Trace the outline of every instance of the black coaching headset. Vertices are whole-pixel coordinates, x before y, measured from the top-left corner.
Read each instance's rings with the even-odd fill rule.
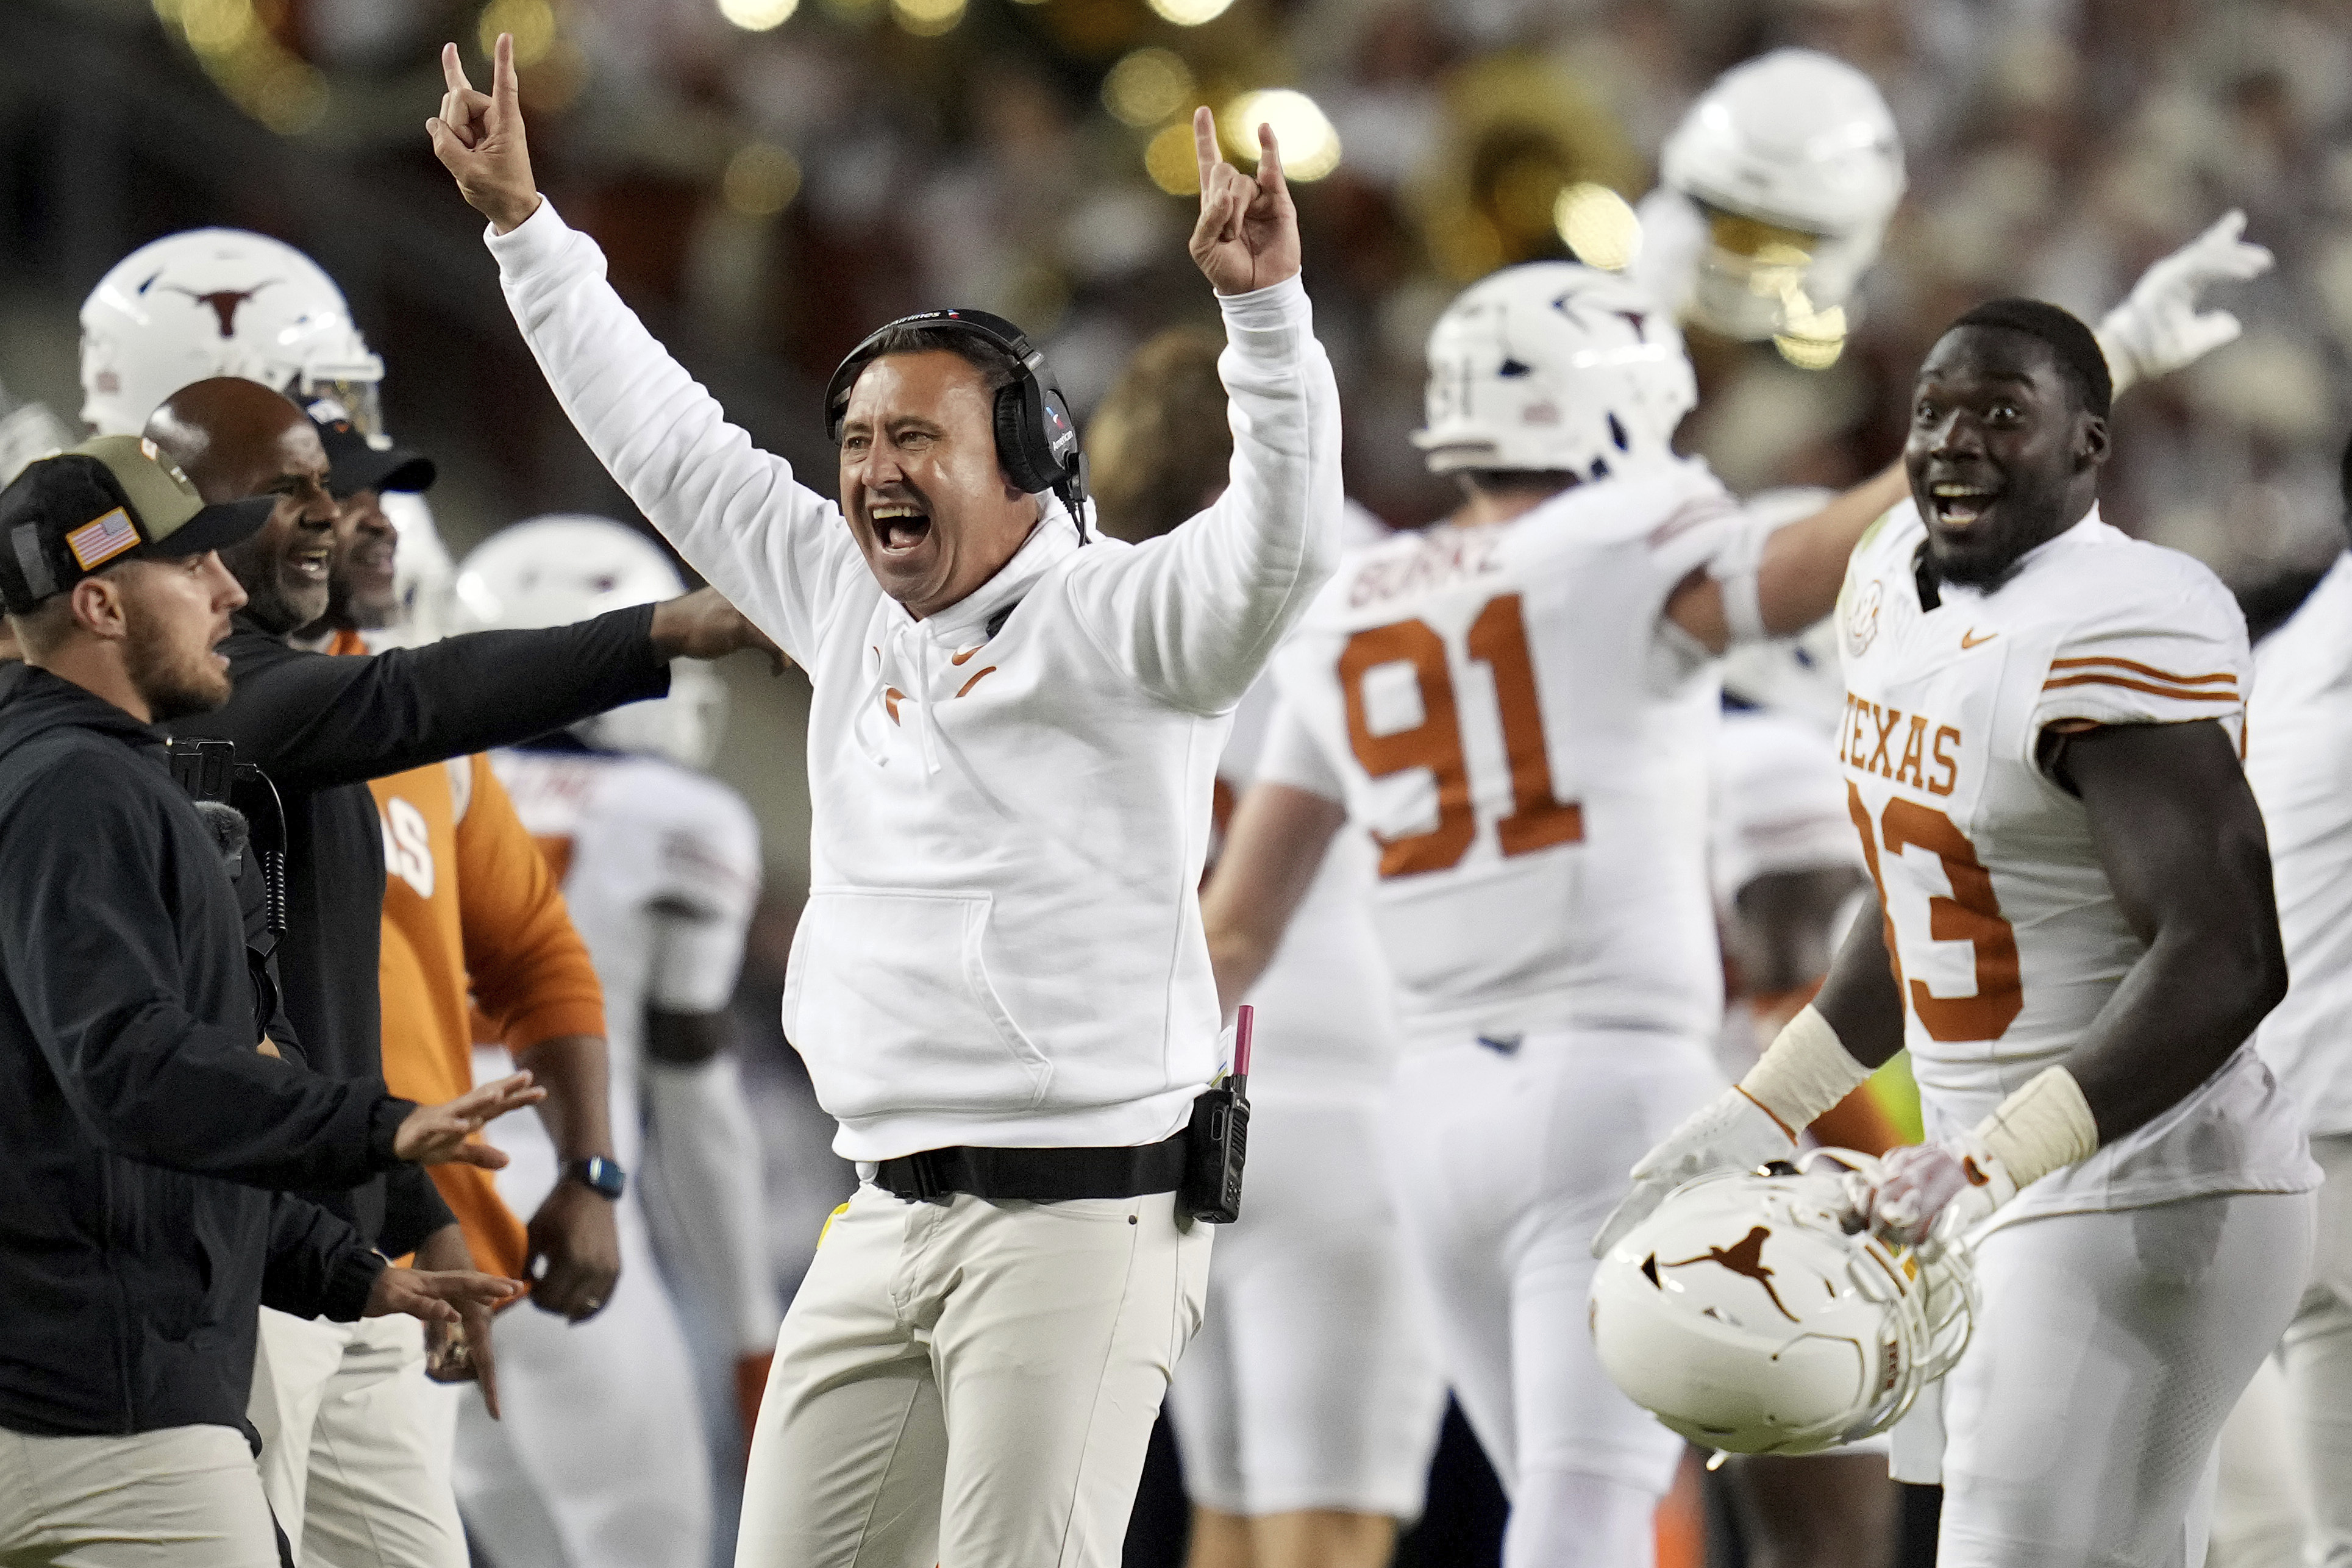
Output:
[[[1015,379],[997,391],[993,409],[994,441],[999,460],[1007,477],[1026,494],[1050,490],[1062,501],[1077,527],[1081,544],[1088,541],[1083,509],[1087,496],[1086,462],[1066,397],[1042,355],[1015,324],[992,313],[969,310],[942,310],[905,316],[871,332],[841,363],[828,383],[825,403],[828,439],[839,446],[852,386],[874,356],[874,345],[887,334],[906,328],[966,331],[995,346],[1016,362]]]

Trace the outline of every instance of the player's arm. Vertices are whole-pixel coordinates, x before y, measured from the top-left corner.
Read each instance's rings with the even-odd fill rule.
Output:
[[[1238,804],[1219,860],[1202,893],[1202,912],[1222,1011],[1229,1015],[1267,967],[1297,909],[1311,885],[1332,840],[1347,820],[1341,802],[1287,783],[1267,782],[1251,785]]]
[[[2265,826],[2229,732],[2217,721],[2112,725],[2068,736],[2052,774],[2084,802],[2096,852],[2124,914],[2147,950],[2093,1022],[2064,1066],[2081,1088],[2103,1144],[2132,1131],[2185,1098],[2223,1064],[2284,996],[2289,978],[2276,911]]]
[[[1764,533],[1757,522],[1747,525],[1754,536],[1735,542],[1715,567],[1692,574],[1666,601],[1666,616],[1712,653],[1722,654],[1735,642],[1792,635],[1825,617],[1834,606],[1853,547],[1879,516],[1908,497],[1908,480],[1899,461],[1870,479],[1833,498],[1813,515]]]
[[[492,770],[478,757],[472,760],[474,784],[457,832],[461,930],[467,967],[484,1013],[497,1022],[515,1061],[549,1091],[539,1111],[561,1162],[614,1154],[609,1112],[609,1074],[601,984],[542,857]],[[575,1179],[559,1181],[527,1223],[533,1305],[577,1322],[602,1309],[618,1279],[620,1258],[613,1203]]]
[[[646,1119],[647,1216],[663,1259],[689,1279],[698,1297],[724,1319],[731,1342],[738,1412],[747,1445],[771,1368],[782,1306],[763,1231],[765,1157],[738,1066],[730,1006],[761,884],[759,826],[740,797],[706,780],[695,792],[676,797],[674,814],[662,834],[646,977],[643,1085]]]
[[[1090,624],[1112,658],[1148,689],[1193,712],[1220,712],[1235,705],[1338,563],[1343,512],[1339,395],[1328,356],[1314,335],[1311,308],[1301,281],[1297,218],[1271,132],[1263,129],[1257,175],[1244,175],[1219,156],[1212,115],[1203,108],[1193,124],[1202,199],[1191,254],[1217,293],[1228,339],[1219,362],[1234,441],[1227,487],[1209,507],[1161,541],[1081,564],[1108,577],[1104,598],[1089,601]]]
[[[797,482],[787,461],[757,448],[747,433],[728,422],[720,406],[666,351],[605,281],[604,255],[592,239],[568,227],[537,190],[526,142],[510,37],[501,35],[495,47],[491,93],[481,93],[467,82],[454,45],[444,47],[443,64],[447,91],[427,133],[467,201],[487,217],[509,308],[558,399],[598,458],[654,523],[698,571],[795,658],[806,662],[818,604],[843,566],[856,563],[856,546],[826,500]]]

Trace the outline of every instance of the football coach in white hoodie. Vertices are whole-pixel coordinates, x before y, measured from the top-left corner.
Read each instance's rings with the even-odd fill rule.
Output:
[[[1138,547],[1092,535],[1041,471],[1077,461],[1066,414],[1011,407],[1045,384],[993,331],[934,315],[877,333],[835,379],[841,506],[797,484],[786,462],[755,448],[606,286],[601,252],[538,196],[528,161],[509,40],[499,39],[488,96],[444,53],[449,90],[427,132],[467,201],[487,216],[510,309],[556,394],[601,460],[689,562],[809,671],[813,885],[793,952],[783,1021],[865,1181],[833,1222],[784,1323],[751,1454],[738,1568],[1018,1568],[1117,1563],[1151,1421],[1202,1309],[1210,1233],[1180,1214],[1173,1193],[1190,1107],[1219,1070],[1219,1012],[1197,905],[1214,770],[1233,708],[1335,564],[1341,502],[1338,394],[1300,283],[1297,221],[1269,130],[1255,179],[1221,161],[1206,110],[1195,120],[1202,206],[1190,251],[1220,297],[1235,452],[1223,497],[1171,535]]]

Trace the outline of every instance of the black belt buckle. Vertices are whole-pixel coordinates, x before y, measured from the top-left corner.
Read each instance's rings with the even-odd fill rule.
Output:
[[[913,1201],[928,1202],[947,1194],[949,1191],[943,1172],[940,1171],[939,1150],[924,1150],[907,1157],[906,1166],[912,1190],[899,1194]]]

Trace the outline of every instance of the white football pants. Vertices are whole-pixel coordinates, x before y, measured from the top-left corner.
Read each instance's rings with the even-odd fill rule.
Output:
[[[1505,1568],[1640,1568],[1654,1557],[1653,1512],[1673,1480],[1684,1442],[1621,1393],[1601,1368],[1587,1331],[1592,1236],[1628,1187],[1628,1170],[1662,1137],[1723,1087],[1707,1044],[1645,1031],[1592,1030],[1534,1033],[1493,1047],[1471,1039],[1408,1053],[1401,1064],[1388,1106],[1389,1144],[1406,1240],[1436,1301],[1441,1357],[1465,1414],[1514,1506],[1505,1542]]]
[[[1201,1321],[1213,1227],[1176,1220],[1172,1194],[1051,1203],[987,1202],[968,1195],[908,1203],[866,1183],[834,1217],[784,1321],[753,1439],[736,1563],[746,1568],[1117,1568],[1150,1435],[1180,1354]]]
[[[1387,1177],[1377,1094],[1279,1090],[1254,1098],[1243,1218],[1219,1234],[1202,1327],[1186,1351],[1169,1395],[1189,1496],[1199,1506],[1247,1517],[1324,1509],[1412,1520],[1419,1516],[1446,1397],[1430,1307],[1406,1255]]]
[[[2223,1427],[2219,1442],[2218,1480],[2212,1507],[2206,1568],[2305,1568],[2305,1549],[2313,1517],[2284,1377],[2276,1354],[2263,1359]]]
[[[247,1415],[264,1442],[259,1468],[268,1502],[294,1551],[298,1568],[467,1568],[468,1556],[451,1487],[445,1414],[424,1373],[423,1326],[413,1317],[393,1316],[347,1323],[299,1318],[264,1308]]]
[[[47,1436],[0,1429],[0,1568],[273,1568],[278,1563],[270,1513],[245,1435],[226,1426],[188,1426],[120,1436]]]
[[[693,1365],[675,1310],[663,1285],[638,1199],[631,1193],[616,1205],[622,1272],[604,1310],[576,1326],[525,1300],[499,1313],[492,1334],[503,1419],[492,1422],[478,1396],[466,1399],[458,1418],[456,1485],[466,1522],[499,1568],[700,1568],[709,1561],[713,1507],[710,1462]],[[537,1117],[511,1117],[492,1125],[488,1136],[513,1158],[497,1177],[501,1195],[521,1215],[532,1214],[558,1178],[556,1156]]]
[[[2200,1568],[2220,1434],[2241,1394],[2289,1321],[2310,1259],[2315,1204],[2312,1194],[2238,1194],[2204,1196],[2137,1209],[2040,1217],[1997,1228],[1977,1249],[1981,1301],[1970,1346],[1943,1384],[1943,1508],[1937,1568]]]
[[[2306,1557],[2313,1568],[2352,1568],[2352,1135],[2314,1136],[2310,1146],[2326,1176],[2318,1195],[2317,1236],[2308,1283],[2284,1341],[2282,1355],[2312,1501],[2315,1531]]]

